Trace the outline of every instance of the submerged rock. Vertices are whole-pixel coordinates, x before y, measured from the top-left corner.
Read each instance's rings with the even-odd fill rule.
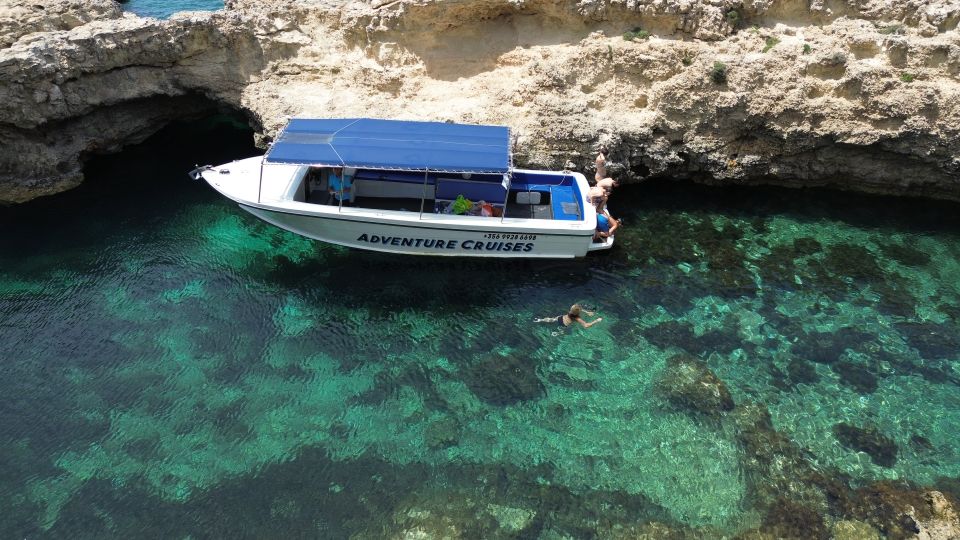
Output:
[[[833,335],[829,334],[813,333],[815,334],[808,334],[801,342],[793,344],[791,351],[799,357],[809,361],[824,364],[831,364],[839,360],[841,356],[845,354],[847,347],[844,345],[836,342]]]
[[[779,245],[771,248],[770,253],[756,263],[764,283],[768,287],[774,287],[791,290],[799,287],[797,276],[800,271],[795,260],[798,254],[788,246]]]
[[[833,427],[834,434],[838,441],[844,446],[855,451],[861,451],[866,453],[870,456],[873,463],[879,466],[890,468],[896,465],[898,449],[894,441],[882,433],[874,426],[859,427],[844,423],[838,423]]]
[[[915,538],[918,533],[922,539],[959,538],[960,522],[957,517],[958,502],[951,496],[918,488],[904,481],[882,481],[856,489],[850,487],[851,478],[836,469],[810,464],[809,453],[799,447],[788,438],[774,429],[769,414],[763,405],[748,403],[737,407],[731,416],[743,448],[743,462],[744,476],[747,481],[748,499],[754,507],[764,512],[763,524],[759,529],[741,534],[738,538],[823,538],[831,536],[838,539]],[[942,490],[955,488],[960,494],[960,481],[942,478],[938,483]],[[869,430],[852,428],[861,433]],[[833,523],[828,531],[825,523]]]
[[[492,516],[497,522],[501,529],[510,533],[519,533],[531,525],[536,514],[534,510],[499,505],[490,503],[486,508],[486,512]]]
[[[786,368],[786,373],[771,363],[768,371],[773,379],[772,384],[777,388],[784,392],[797,390],[797,385],[802,384],[814,384],[820,381],[820,377],[815,368],[813,363],[802,360],[798,358],[791,358]]]
[[[799,384],[816,384],[820,379],[813,364],[794,357],[787,366],[787,372],[791,381],[794,385]]]
[[[810,237],[802,237],[794,240],[793,245],[794,250],[797,255],[806,256],[818,253],[822,250],[822,244],[814,238]]]
[[[836,244],[828,248],[827,253],[822,263],[835,275],[851,277],[855,280],[864,280],[868,281],[879,280],[883,278],[883,271],[870,251],[862,246],[851,244]]]
[[[960,306],[951,304],[943,303],[938,306],[937,309],[955,323],[960,323]]]
[[[915,348],[924,358],[933,359],[960,359],[960,332],[955,325],[924,322],[904,322],[896,325],[897,331],[901,334],[911,347]]]
[[[897,274],[889,274],[885,280],[871,285],[871,290],[879,296],[879,301],[876,305],[877,310],[882,313],[904,317],[910,317],[914,316],[918,300],[911,290],[908,281]]]
[[[793,386],[790,382],[789,377],[781,370],[772,364],[768,364],[767,370],[771,378],[771,385],[781,391],[786,392],[793,390]]]
[[[842,383],[852,388],[862,394],[869,394],[875,392],[878,387],[877,378],[866,367],[850,362],[845,361],[831,365],[831,369],[839,376]]]
[[[915,267],[928,265],[931,260],[930,255],[911,246],[895,243],[881,245],[881,250],[885,256],[905,266]]]
[[[735,405],[732,396],[724,383],[700,360],[687,354],[677,354],[667,359],[667,364],[656,385],[657,392],[674,406],[692,412],[709,415],[716,415],[733,410]]]
[[[857,349],[874,337],[872,334],[860,331],[850,327],[845,327],[832,332],[817,332],[805,333],[800,336],[798,342],[793,344],[791,352],[800,358],[822,364],[831,364],[837,361],[845,354],[847,349]]]
[[[692,325],[682,323],[677,321],[667,321],[649,328],[642,331],[643,336],[652,344],[662,349],[666,349],[670,347],[677,347],[685,349],[692,346],[695,340],[695,336]]]
[[[454,417],[445,417],[429,424],[425,430],[424,435],[425,442],[428,448],[433,449],[442,449],[457,445],[459,441],[460,431],[461,428],[459,423]]]
[[[834,523],[831,530],[834,540],[881,540],[880,532],[872,526],[866,523],[855,520],[842,520]]]
[[[930,452],[936,449],[929,439],[922,435],[915,433],[911,435],[910,444],[914,451],[919,452]]]
[[[814,466],[809,462],[810,454],[783,434],[775,430],[768,410],[763,404],[747,403],[736,408],[731,415],[742,451],[742,466],[747,489],[747,502],[761,512],[781,499],[790,501],[821,514],[844,515],[851,506],[852,491],[849,486],[850,479],[840,471],[829,467]],[[771,517],[770,525],[775,524],[775,519]]]
[[[815,510],[785,498],[779,498],[769,507],[763,521],[761,532],[773,534],[775,538],[792,539],[827,540],[830,536],[822,516]]]
[[[807,267],[806,272],[802,277],[805,285],[819,291],[835,302],[846,301],[851,291],[851,286],[842,276],[837,274],[822,261],[818,258],[812,258],[807,261]]]
[[[545,387],[537,375],[536,365],[534,361],[513,356],[501,356],[497,354],[492,354],[483,359],[469,370],[466,384],[475,395],[482,400],[493,405],[504,406],[540,398],[545,393]]]
[[[709,271],[706,276],[713,286],[712,294],[730,298],[755,295],[757,288],[753,275],[744,267],[745,255],[737,248],[737,243],[743,236],[743,232],[735,225],[729,223],[717,230],[710,220],[705,220],[692,226],[692,240],[706,258]]]
[[[712,330],[697,336],[694,331],[693,326],[676,321],[667,321],[641,331],[643,335],[650,343],[664,350],[674,347],[683,349],[689,353],[707,355],[713,352],[726,354],[744,345],[732,324],[725,324],[723,330]]]

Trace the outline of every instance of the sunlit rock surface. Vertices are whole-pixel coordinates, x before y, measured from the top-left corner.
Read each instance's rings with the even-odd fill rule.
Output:
[[[591,173],[595,146],[602,141],[612,148],[610,172],[628,182],[665,176],[722,184],[768,183],[792,186],[831,185],[850,190],[960,199],[960,84],[959,4],[948,0],[844,2],[737,1],[596,1],[568,2],[481,0],[466,2],[404,1],[381,4],[333,1],[232,0],[222,12],[181,14],[166,22],[120,14],[112,2],[60,2],[42,10],[19,2],[0,11],[0,138],[21,141],[16,153],[0,155],[0,200],[21,201],[74,186],[81,180],[80,163],[92,152],[109,151],[126,138],[125,116],[117,115],[115,131],[90,133],[74,144],[49,144],[50,134],[88,121],[96,111],[132,100],[197,94],[245,111],[262,136],[270,138],[290,116],[358,116],[507,124],[517,137],[516,158],[524,166],[557,167],[569,160]]]
[[[34,33],[64,30],[69,30],[95,20],[117,19],[122,15],[119,3],[112,0],[56,0],[40,2],[33,0],[7,0],[0,8],[0,48],[8,47],[19,39]]]

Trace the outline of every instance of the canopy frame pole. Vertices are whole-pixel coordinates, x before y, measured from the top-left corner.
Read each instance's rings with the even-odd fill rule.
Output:
[[[338,200],[338,213],[342,212],[343,204],[343,194],[345,179],[345,173],[342,166],[344,164],[341,157],[340,172],[340,178],[338,192],[339,195]],[[333,173],[332,169],[329,173]],[[334,149],[335,153],[337,151]],[[339,158],[339,152],[338,155]]]
[[[264,162],[266,157],[266,154],[263,155],[265,156],[261,158],[259,178],[258,191],[258,197],[257,201],[259,205],[261,202],[262,187],[263,173]]]
[[[420,210],[419,217],[418,219],[422,220],[425,204],[425,195],[426,197],[428,178],[429,170],[427,167],[424,172],[424,181],[422,191]]]
[[[503,205],[503,209],[501,213],[501,224],[504,223],[505,216],[507,208],[507,205],[509,198],[510,187],[512,186],[512,178],[508,177],[510,180],[505,187],[505,196]]]

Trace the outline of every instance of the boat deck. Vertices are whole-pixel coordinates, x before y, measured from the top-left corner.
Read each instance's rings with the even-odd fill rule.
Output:
[[[407,198],[366,197],[358,196],[352,206],[358,208],[364,208],[378,210],[420,212],[421,199]],[[542,219],[549,220],[554,219],[552,206],[547,204],[534,205],[526,204],[519,204],[512,202],[507,205],[505,215],[513,218],[536,219]],[[323,192],[314,192],[304,201],[313,204],[328,204],[329,196]],[[428,199],[424,201],[423,211],[429,213],[435,212],[434,199]]]
[[[507,217],[523,219],[572,221],[580,221],[583,217],[577,194],[571,185],[521,183],[507,193],[499,183],[470,181],[457,179],[428,177],[426,183],[422,178],[409,172],[393,173],[359,170],[355,178],[354,189],[357,193],[351,207],[365,209],[415,212],[434,213],[441,212],[461,194],[474,201],[484,200],[504,210]],[[312,183],[312,190],[305,192],[303,201],[312,204],[330,204],[330,197],[325,189],[326,183],[325,179],[317,183]],[[420,198],[412,196],[424,191],[430,195],[422,204]],[[387,194],[384,186],[388,186],[392,196]],[[506,197],[506,208],[502,203]]]

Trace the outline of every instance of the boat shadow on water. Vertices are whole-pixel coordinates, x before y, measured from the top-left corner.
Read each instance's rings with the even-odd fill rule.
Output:
[[[559,288],[567,289],[585,286],[597,276],[590,260],[473,259],[438,257],[408,257],[343,248],[327,250],[321,257],[295,261],[284,255],[275,255],[250,269],[254,277],[264,284],[287,290],[310,290],[318,287],[329,288],[334,282],[340,302],[345,305],[375,309],[390,308],[478,308],[499,306],[508,297],[528,289]]]

